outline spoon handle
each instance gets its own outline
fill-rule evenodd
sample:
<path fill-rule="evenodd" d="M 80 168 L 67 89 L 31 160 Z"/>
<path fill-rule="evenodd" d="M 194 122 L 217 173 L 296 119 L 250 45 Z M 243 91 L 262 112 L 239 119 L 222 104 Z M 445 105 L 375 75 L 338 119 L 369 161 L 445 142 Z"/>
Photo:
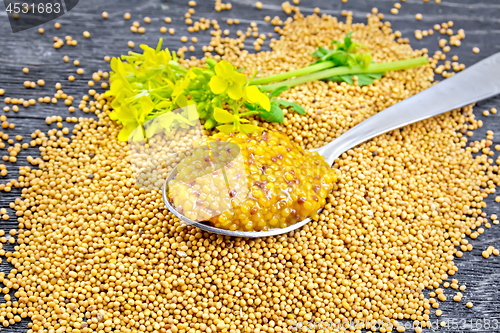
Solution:
<path fill-rule="evenodd" d="M 372 138 L 384 133 L 433 116 L 491 97 L 500 93 L 500 52 L 477 63 L 463 71 L 423 91 L 384 110 L 369 118 L 355 126 L 330 143 L 316 150 L 321 155 L 325 157 L 326 162 L 332 165 L 336 158 L 349 149 Z"/>

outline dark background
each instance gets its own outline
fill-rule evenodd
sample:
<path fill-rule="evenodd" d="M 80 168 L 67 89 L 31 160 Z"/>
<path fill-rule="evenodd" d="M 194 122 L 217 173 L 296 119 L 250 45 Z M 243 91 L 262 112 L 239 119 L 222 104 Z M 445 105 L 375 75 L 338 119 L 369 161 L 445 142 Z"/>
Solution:
<path fill-rule="evenodd" d="M 128 41 L 135 41 L 135 51 L 140 51 L 139 44 L 145 43 L 155 47 L 160 36 L 164 38 L 163 46 L 175 50 L 183 45 L 190 46 L 191 42 L 181 43 L 180 36 L 197 37 L 196 51 L 187 55 L 203 56 L 202 45 L 208 45 L 211 36 L 208 30 L 189 34 L 183 17 L 189 8 L 187 0 L 149 0 L 145 1 L 113 0 L 82 0 L 72 11 L 54 21 L 41 25 L 45 30 L 44 35 L 37 32 L 38 27 L 13 34 L 10 28 L 4 6 L 0 3 L 0 88 L 7 92 L 0 99 L 0 114 L 4 114 L 16 125 L 15 129 L 2 130 L 12 138 L 18 134 L 23 135 L 22 143 L 31 141 L 30 134 L 38 128 L 44 132 L 55 125 L 46 126 L 45 118 L 52 115 L 69 116 L 90 116 L 77 109 L 80 99 L 89 89 L 87 82 L 91 79 L 92 73 L 98 70 L 109 71 L 109 64 L 103 60 L 104 56 L 117 56 L 129 52 Z M 353 11 L 354 22 L 365 22 L 367 13 L 375 6 L 392 25 L 393 29 L 401 31 L 403 36 L 409 39 L 413 48 L 428 48 L 431 55 L 438 49 L 438 39 L 450 37 L 437 33 L 417 41 L 414 36 L 415 29 L 431 29 L 434 25 L 453 20 L 454 35 L 458 29 L 464 29 L 466 37 L 460 47 L 452 47 L 447 60 L 451 60 L 451 55 L 459 55 L 459 61 L 468 66 L 500 50 L 500 0 L 443 0 L 440 5 L 431 0 L 404 0 L 398 15 L 389 14 L 397 0 L 350 0 L 346 3 L 336 0 L 302 0 L 299 6 L 302 12 L 307 15 L 312 14 L 315 7 L 321 8 L 321 12 L 340 17 L 343 10 Z M 475 240 L 469 240 L 475 248 L 454 261 L 460 270 L 452 277 L 467 285 L 462 301 L 458 303 L 451 300 L 458 290 L 445 289 L 448 300 L 440 304 L 443 314 L 439 319 L 430 311 L 434 329 L 423 331 L 456 332 L 500 332 L 500 257 L 482 258 L 481 253 L 489 246 L 500 247 L 500 225 L 494 225 Z M 273 17 L 277 15 L 285 19 L 280 0 L 261 0 L 264 7 L 260 10 L 256 9 L 254 0 L 226 1 L 232 4 L 232 10 L 218 12 L 214 10 L 214 1 L 198 0 L 193 17 L 194 22 L 201 17 L 219 20 L 222 29 L 230 28 L 232 38 L 238 29 L 245 31 L 253 20 L 258 24 L 259 33 L 273 32 L 274 26 L 263 20 L 266 15 Z M 3 111 L 5 96 L 28 99 L 54 95 L 56 82 L 60 82 L 65 93 L 75 96 L 76 113 L 70 114 L 62 99 L 56 104 L 37 104 L 26 109 L 21 106 L 18 113 Z M 496 131 L 500 124 L 500 113 L 486 117 L 482 116 L 482 111 L 496 106 L 500 111 L 500 96 L 478 103 L 474 111 L 478 119 L 482 119 L 485 126 L 475 131 L 474 139 L 484 139 L 488 130 Z M 7 165 L 9 173 L 6 177 L 0 177 L 0 184 L 17 177 L 18 166 L 27 165 L 26 159 L 27 155 L 38 156 L 38 148 L 31 148 L 20 153 L 16 164 L 1 162 Z M 14 189 L 10 193 L 0 192 L 0 208 L 8 208 L 8 204 L 20 195 L 20 189 Z M 64 39 L 68 35 L 79 41 L 77 46 L 66 45 L 56 50 L 53 46 L 53 36 Z M 14 211 L 8 209 L 11 217 L 8 221 L 0 220 L 0 227 L 6 231 L 17 227 Z M 500 204 L 494 203 L 494 195 L 486 199 L 488 216 L 494 213 L 500 215 Z M 45 86 L 27 90 L 22 83 L 27 80 L 35 81 L 41 78 L 45 80 Z M 147 29 L 145 34 L 133 34 L 129 28 L 135 20 Z M 27 320 L 22 323 L 1 331 L 7 332 L 26 332 Z M 176 29 L 175 35 L 159 33 L 162 26 Z M 225 22 L 227 18 L 240 19 L 240 25 L 228 26 Z M 436 329 L 436 319 L 448 322 L 449 327 Z M 10 268 L 4 257 L 0 270 L 7 272 Z M 129 11 L 133 17 L 128 21 L 124 20 L 123 15 Z M 246 46 L 251 52 L 253 39 L 247 39 Z M 142 19 L 148 15 L 153 22 L 146 25 Z M 83 75 L 75 74 L 78 67 L 86 69 Z M 424 14 L 421 22 L 414 19 L 417 13 Z M 92 36 L 87 39 L 82 36 L 83 31 L 89 31 Z M 167 16 L 172 17 L 172 23 L 166 24 L 163 19 Z M 466 308 L 465 303 L 470 301 L 474 303 L 473 309 Z M 472 53 L 472 47 L 480 47 L 480 54 Z M 30 72 L 25 75 L 22 71 L 22 67 L 29 67 Z M 0 156 L 9 154 L 6 149 L 0 149 Z M 101 14 L 105 10 L 110 16 L 104 20 Z M 69 56 L 71 62 L 66 63 L 62 60 L 65 55 Z M 73 66 L 74 59 L 80 60 L 80 67 Z M 69 82 L 67 78 L 73 74 L 77 80 Z M 62 25 L 60 29 L 53 28 L 56 21 Z M 453 328 L 453 319 L 461 329 Z M 14 249 L 10 244 L 6 244 L 5 249 Z M 71 124 L 63 122 L 64 126 L 71 128 Z M 490 319 L 490 327 L 483 328 Z M 268 49 L 268 38 L 263 50 Z M 493 144 L 500 144 L 496 137 Z"/>

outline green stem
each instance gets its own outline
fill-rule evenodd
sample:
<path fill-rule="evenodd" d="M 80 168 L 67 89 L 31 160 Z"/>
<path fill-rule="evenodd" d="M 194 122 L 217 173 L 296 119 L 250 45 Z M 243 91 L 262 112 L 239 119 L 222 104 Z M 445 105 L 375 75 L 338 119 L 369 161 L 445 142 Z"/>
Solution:
<path fill-rule="evenodd" d="M 251 111 L 247 112 L 240 114 L 239 115 L 240 118 L 243 117 L 254 115 L 258 114 L 260 112 L 254 111 Z"/>
<path fill-rule="evenodd" d="M 381 63 L 373 63 L 368 68 L 364 69 L 358 66 L 354 66 L 351 68 L 345 66 L 332 68 L 299 77 L 278 83 L 265 85 L 261 86 L 261 91 L 273 91 L 283 86 L 290 88 L 307 82 L 326 79 L 333 76 L 342 75 L 350 75 L 370 73 L 384 73 L 390 71 L 394 71 L 416 67 L 423 65 L 428 64 L 427 56 L 417 58 L 391 62 Z"/>
<path fill-rule="evenodd" d="M 309 66 L 294 70 L 274 75 L 258 78 L 254 78 L 250 81 L 250 85 L 258 85 L 271 83 L 276 82 L 303 75 L 316 72 L 332 67 L 334 63 L 330 61 L 324 62 Z"/>

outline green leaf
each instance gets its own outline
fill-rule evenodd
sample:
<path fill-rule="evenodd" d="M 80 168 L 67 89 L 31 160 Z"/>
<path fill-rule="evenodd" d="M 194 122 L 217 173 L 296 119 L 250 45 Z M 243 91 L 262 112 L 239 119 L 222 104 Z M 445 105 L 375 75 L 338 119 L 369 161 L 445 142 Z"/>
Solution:
<path fill-rule="evenodd" d="M 258 104 L 254 103 L 255 104 L 248 103 L 244 103 L 244 105 L 249 109 L 247 110 L 253 111 L 261 109 L 261 108 Z"/>
<path fill-rule="evenodd" d="M 362 68 L 366 69 L 371 64 L 372 58 L 370 53 L 366 53 L 364 54 L 360 53 L 356 56 L 356 60 L 358 64 Z"/>
<path fill-rule="evenodd" d="M 359 86 L 363 86 L 373 84 L 373 83 L 375 79 L 380 80 L 384 73 L 368 73 L 364 74 L 359 74 L 357 75 L 358 79 L 358 84 Z"/>
<path fill-rule="evenodd" d="M 356 75 L 358 78 L 358 84 L 359 86 L 363 86 L 373 84 L 373 83 L 375 79 L 380 80 L 384 73 L 364 73 L 362 74 L 342 75 L 329 77 L 326 80 L 330 81 L 345 82 L 351 85 L 354 84 L 353 76 Z"/>
<path fill-rule="evenodd" d="M 318 58 L 314 63 L 315 64 L 329 61 L 333 63 L 332 67 L 347 66 L 351 68 L 357 65 L 362 68 L 366 69 L 370 64 L 372 59 L 370 53 L 366 47 L 352 40 L 352 30 L 344 37 L 343 41 L 332 41 L 331 44 L 334 48 L 328 49 L 320 47 L 311 55 Z"/>
<path fill-rule="evenodd" d="M 269 112 L 264 110 L 259 110 L 259 116 L 265 120 L 269 122 L 274 122 L 283 123 L 284 117 L 283 111 L 282 110 L 279 106 L 280 102 L 279 104 L 276 100 L 271 103 L 271 107 Z"/>
<path fill-rule="evenodd" d="M 235 116 L 231 114 L 227 111 L 221 108 L 216 107 L 214 110 L 214 114 L 213 115 L 216 122 L 224 124 L 225 123 L 227 123 L 234 122 L 235 118 Z"/>
<path fill-rule="evenodd" d="M 330 50 L 321 46 L 319 46 L 317 50 L 313 52 L 312 56 L 315 57 L 321 57 L 329 53 L 330 51 Z"/>
<path fill-rule="evenodd" d="M 289 88 L 288 86 L 282 86 L 280 87 L 275 90 L 271 92 L 271 97 L 276 97 L 280 95 L 281 93 Z"/>
<path fill-rule="evenodd" d="M 305 115 L 306 113 L 305 109 L 300 105 L 296 103 L 283 100 L 277 100 L 274 102 L 277 102 L 282 105 L 286 107 L 289 107 L 294 111 L 302 115 Z"/>
<path fill-rule="evenodd" d="M 333 76 L 326 79 L 328 81 L 345 82 L 351 85 L 354 83 L 353 78 L 352 80 L 352 75 L 336 75 L 338 76 Z"/>
<path fill-rule="evenodd" d="M 351 31 L 345 36 L 344 41 L 345 50 L 349 50 L 352 45 L 353 45 L 352 38 L 352 34 L 353 32 Z"/>

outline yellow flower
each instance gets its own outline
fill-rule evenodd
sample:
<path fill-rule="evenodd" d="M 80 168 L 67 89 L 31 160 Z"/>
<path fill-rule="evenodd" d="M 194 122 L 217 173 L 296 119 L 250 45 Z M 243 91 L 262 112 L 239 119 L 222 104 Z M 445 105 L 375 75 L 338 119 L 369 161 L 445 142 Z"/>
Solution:
<path fill-rule="evenodd" d="M 267 111 L 269 111 L 271 106 L 270 101 L 267 95 L 266 95 L 259 90 L 257 86 L 247 86 L 244 91 L 245 99 L 249 102 L 253 104 L 253 103 L 257 103 L 263 108 Z"/>
<path fill-rule="evenodd" d="M 227 91 L 227 93 L 231 99 L 236 100 L 240 99 L 243 95 L 243 85 L 246 83 L 247 79 L 246 75 L 237 72 L 232 64 L 225 60 L 223 60 L 215 65 L 215 69 L 216 75 L 211 78 L 209 85 L 213 93 L 218 94 L 223 93 Z"/>

